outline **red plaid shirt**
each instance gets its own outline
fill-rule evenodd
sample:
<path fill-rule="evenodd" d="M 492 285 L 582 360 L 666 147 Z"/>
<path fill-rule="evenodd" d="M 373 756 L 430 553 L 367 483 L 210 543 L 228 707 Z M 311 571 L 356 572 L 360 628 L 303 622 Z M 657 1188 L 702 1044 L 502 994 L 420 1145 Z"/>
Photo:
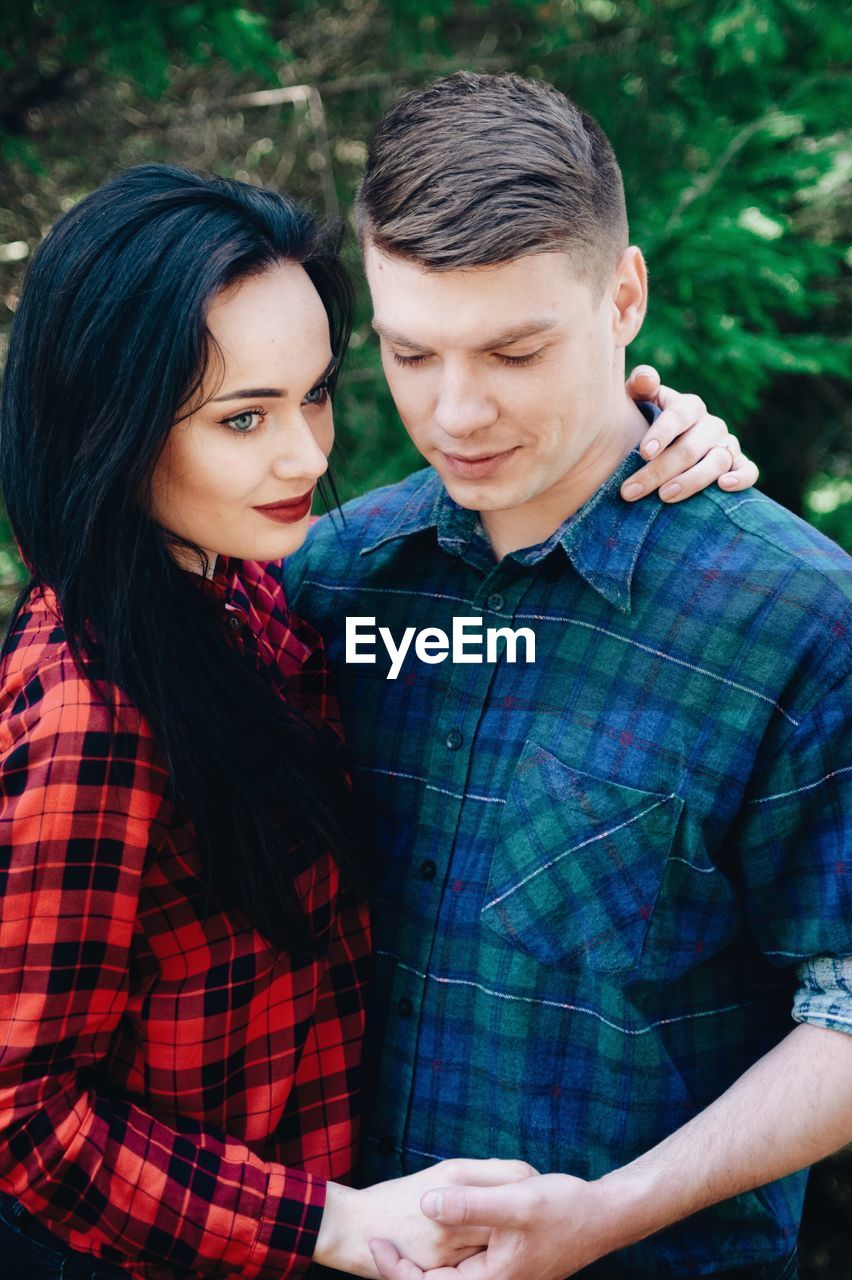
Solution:
<path fill-rule="evenodd" d="M 296 882 L 307 912 L 332 921 L 327 955 L 299 963 L 272 950 L 257 932 L 227 912 L 207 917 L 199 913 L 199 863 L 192 824 L 168 798 L 166 764 L 147 723 L 120 692 L 117 729 L 73 665 L 51 594 L 34 595 L 19 617 L 0 673 L 0 1184 L 69 1247 L 121 1265 L 137 1280 L 171 1280 L 177 1274 L 272 1279 L 303 1271 L 312 1257 L 328 1179 L 343 1180 L 352 1170 L 369 930 L 366 909 L 340 889 L 332 858 L 319 859 Z M 239 642 L 277 685 L 325 720 L 336 722 L 320 640 L 314 631 L 288 613 L 272 568 L 231 560 L 217 573 L 214 586 Z"/>

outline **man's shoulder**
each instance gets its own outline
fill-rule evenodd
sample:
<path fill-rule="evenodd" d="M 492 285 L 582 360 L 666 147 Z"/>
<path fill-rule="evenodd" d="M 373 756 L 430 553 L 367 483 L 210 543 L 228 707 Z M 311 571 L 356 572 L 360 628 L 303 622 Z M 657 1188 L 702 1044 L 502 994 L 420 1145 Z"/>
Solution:
<path fill-rule="evenodd" d="M 655 521 L 636 570 L 650 608 L 658 607 L 663 576 L 668 586 L 668 593 L 692 624 L 738 636 L 743 644 L 742 656 L 776 665 L 779 672 L 805 663 L 830 681 L 852 672 L 852 559 L 843 549 L 799 517 L 755 489 L 739 496 L 710 489 L 684 503 L 664 508 Z"/>
<path fill-rule="evenodd" d="M 404 510 L 433 490 L 437 480 L 436 474 L 432 467 L 426 467 L 393 484 L 374 489 L 343 504 L 340 510 L 322 518 L 314 528 L 313 533 L 321 530 L 327 537 L 329 524 L 333 522 L 341 531 L 344 538 L 357 543 L 359 551 L 367 542 L 373 543 L 379 540 Z"/>
<path fill-rule="evenodd" d="M 338 576 L 351 563 L 359 562 L 362 550 L 379 542 L 391 534 L 401 514 L 421 502 L 429 502 L 437 480 L 433 468 L 424 468 L 396 483 L 381 487 L 346 502 L 338 509 L 323 516 L 313 524 L 303 547 L 285 562 L 285 580 L 301 570 L 308 568 L 315 569 L 331 562 Z"/>
<path fill-rule="evenodd" d="M 685 563 L 700 567 L 781 574 L 793 580 L 805 591 L 809 582 L 813 590 L 829 595 L 839 609 L 852 603 L 852 557 L 841 547 L 804 520 L 758 490 L 750 490 L 745 494 L 730 494 L 711 488 L 686 502 L 666 508 L 656 523 L 652 546 L 669 548 L 676 545 Z"/>
<path fill-rule="evenodd" d="M 750 489 L 743 494 L 727 493 L 714 486 L 705 491 L 703 495 L 727 521 L 759 539 L 765 546 L 783 554 L 811 549 L 821 556 L 828 554 L 843 562 L 848 570 L 852 565 L 852 557 L 841 547 L 805 520 L 758 489 Z"/>

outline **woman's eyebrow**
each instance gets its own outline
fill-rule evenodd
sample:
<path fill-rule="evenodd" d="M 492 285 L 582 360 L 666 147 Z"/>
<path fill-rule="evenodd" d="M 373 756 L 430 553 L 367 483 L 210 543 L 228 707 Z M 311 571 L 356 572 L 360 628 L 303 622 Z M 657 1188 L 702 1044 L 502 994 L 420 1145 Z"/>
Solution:
<path fill-rule="evenodd" d="M 240 389 L 230 393 L 226 393 L 212 398 L 213 401 L 224 401 L 236 399 L 275 398 L 283 398 L 287 394 L 286 390 L 278 388 L 256 388 L 254 389 Z"/>
<path fill-rule="evenodd" d="M 240 399 L 279 398 L 285 398 L 288 393 L 287 388 L 250 388 L 242 389 L 212 397 L 212 402 Z M 338 363 L 337 356 L 333 356 L 323 371 L 315 381 L 315 385 L 330 376 Z"/>

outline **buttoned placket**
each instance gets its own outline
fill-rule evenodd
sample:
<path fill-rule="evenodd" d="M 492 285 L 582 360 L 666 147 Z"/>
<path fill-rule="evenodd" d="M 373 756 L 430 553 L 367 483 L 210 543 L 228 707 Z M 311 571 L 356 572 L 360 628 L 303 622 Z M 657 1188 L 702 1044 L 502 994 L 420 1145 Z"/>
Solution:
<path fill-rule="evenodd" d="M 395 1097 L 408 1096 L 409 1106 L 384 1115 L 380 1092 L 373 1126 L 378 1135 L 377 1148 L 388 1167 L 388 1176 L 409 1172 L 420 1165 L 406 1160 L 406 1135 L 414 1091 L 414 1075 L 425 987 L 423 975 L 429 972 L 438 932 L 438 918 L 446 884 L 451 881 L 456 835 L 459 829 L 478 725 L 499 664 L 484 661 L 480 663 L 450 663 L 451 677 L 441 706 L 437 708 L 430 748 L 425 760 L 425 777 L 441 777 L 442 787 L 426 788 L 419 817 L 420 827 L 454 831 L 453 842 L 430 850 L 431 857 L 417 861 L 411 874 L 427 884 L 429 925 L 407 940 L 404 962 L 396 967 L 386 1031 L 386 1044 L 397 1065 L 394 1088 Z M 515 614 L 539 573 L 538 567 L 527 568 L 507 556 L 482 576 L 466 612 L 461 606 L 453 612 L 482 618 L 483 628 L 513 626 Z"/>
<path fill-rule="evenodd" d="M 225 615 L 225 620 L 230 636 L 240 652 L 245 652 L 246 633 L 248 628 L 247 617 L 244 611 L 234 604 L 227 602 L 224 607 Z"/>
<path fill-rule="evenodd" d="M 422 1087 L 418 1073 L 426 1069 L 420 1046 L 427 981 L 441 937 L 440 920 L 447 893 L 456 891 L 457 847 L 466 817 L 465 788 L 471 774 L 478 729 L 501 663 L 455 663 L 449 658 L 441 699 L 435 702 L 428 747 L 423 756 L 425 786 L 418 815 L 418 856 L 410 870 L 410 892 L 418 895 L 417 917 L 420 927 L 395 938 L 395 973 L 388 996 L 384 1063 L 393 1075 L 379 1085 L 369 1143 L 382 1158 L 382 1176 L 392 1176 L 421 1167 L 424 1154 L 436 1159 L 440 1152 L 418 1152 L 410 1134 L 415 1101 Z M 429 522 L 434 521 L 439 546 L 459 565 L 452 583 L 452 616 L 481 617 L 483 627 L 513 627 L 527 593 L 543 579 L 550 583 L 579 570 L 572 564 L 575 534 L 569 529 L 558 530 L 545 544 L 506 556 L 497 564 L 482 524 L 470 511 L 457 508 L 444 492 L 429 507 Z M 391 534 L 413 536 L 421 527 L 421 513 L 414 511 Z M 399 677 L 408 675 L 409 655 Z M 406 1099 L 404 1108 L 390 1103 Z M 371 554 L 369 545 L 360 554 Z M 430 839 L 430 831 L 441 835 Z"/>

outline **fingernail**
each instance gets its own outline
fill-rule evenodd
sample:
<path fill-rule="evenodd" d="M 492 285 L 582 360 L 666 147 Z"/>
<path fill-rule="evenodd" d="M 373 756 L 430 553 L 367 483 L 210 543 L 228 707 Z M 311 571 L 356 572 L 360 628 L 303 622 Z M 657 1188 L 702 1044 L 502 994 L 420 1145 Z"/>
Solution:
<path fill-rule="evenodd" d="M 682 486 L 676 482 L 670 482 L 662 487 L 660 490 L 660 497 L 664 499 L 674 498 L 681 492 Z"/>
<path fill-rule="evenodd" d="M 641 483 L 633 481 L 625 484 L 622 489 L 622 496 L 627 499 L 631 499 L 639 496 L 642 492 L 642 487 Z"/>
<path fill-rule="evenodd" d="M 654 457 L 659 452 L 660 446 L 660 442 L 655 439 L 651 439 L 644 444 L 643 451 L 646 456 L 650 458 Z"/>
<path fill-rule="evenodd" d="M 427 1216 L 434 1218 L 439 1218 L 441 1214 L 443 1205 L 443 1197 L 441 1193 L 432 1191 L 426 1193 L 421 1200 L 421 1211 Z"/>
<path fill-rule="evenodd" d="M 734 487 L 738 483 L 736 475 L 729 473 L 722 475 L 719 479 L 719 484 L 728 487 Z"/>

